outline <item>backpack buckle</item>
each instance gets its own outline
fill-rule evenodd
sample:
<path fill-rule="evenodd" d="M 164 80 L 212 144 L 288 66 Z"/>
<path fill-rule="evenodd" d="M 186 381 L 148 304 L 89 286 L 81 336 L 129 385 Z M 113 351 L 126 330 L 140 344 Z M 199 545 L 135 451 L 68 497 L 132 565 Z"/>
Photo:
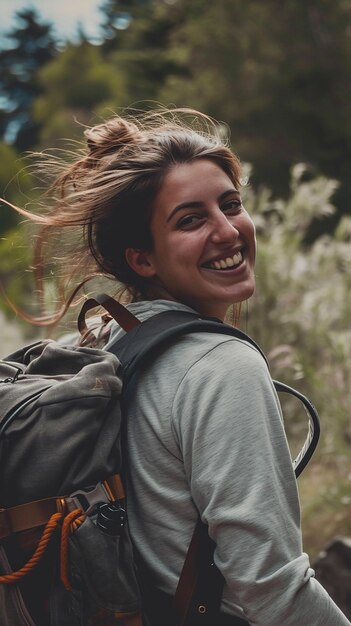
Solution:
<path fill-rule="evenodd" d="M 91 515 L 94 510 L 99 504 L 104 503 L 109 503 L 111 500 L 108 493 L 103 484 L 104 483 L 99 482 L 95 487 L 84 489 L 86 490 L 78 490 L 71 494 L 66 500 L 69 504 L 69 508 L 71 508 L 73 503 L 73 508 L 81 508 L 86 515 Z"/>

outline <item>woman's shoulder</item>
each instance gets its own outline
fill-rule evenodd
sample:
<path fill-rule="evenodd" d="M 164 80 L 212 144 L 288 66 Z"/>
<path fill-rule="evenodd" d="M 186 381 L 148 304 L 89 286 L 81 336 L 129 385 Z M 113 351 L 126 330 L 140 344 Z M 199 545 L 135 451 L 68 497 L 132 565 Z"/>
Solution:
<path fill-rule="evenodd" d="M 178 345 L 179 358 L 182 359 L 181 353 L 183 353 L 183 358 L 188 363 L 188 371 L 200 373 L 205 375 L 212 371 L 217 374 L 219 371 L 224 375 L 235 370 L 242 376 L 246 373 L 251 376 L 255 373 L 262 372 L 268 374 L 268 369 L 267 364 L 261 352 L 249 340 L 238 336 L 217 332 L 195 332 L 180 338 Z"/>
<path fill-rule="evenodd" d="M 166 384 L 165 379 L 177 386 L 185 377 L 193 372 L 197 372 L 211 376 L 211 372 L 221 372 L 223 376 L 226 371 L 237 369 L 251 373 L 255 370 L 259 369 L 267 370 L 266 363 L 260 352 L 243 333 L 236 333 L 233 328 L 233 335 L 230 328 L 228 333 L 228 326 L 223 326 L 223 334 L 220 330 L 222 325 L 218 324 L 218 332 L 212 332 L 205 330 L 177 334 L 169 340 L 166 349 L 162 348 L 155 359 L 150 361 L 147 369 L 151 372 L 154 382 L 160 373 L 160 383 Z M 197 314 L 194 310 L 187 306 L 177 302 L 161 300 L 133 302 L 127 308 L 142 322 L 165 312 L 181 312 Z M 123 330 L 115 324 L 112 328 L 108 346 L 117 341 L 125 334 Z M 157 334 L 157 323 L 154 330 Z M 187 322 L 190 319 L 185 316 Z"/>
<path fill-rule="evenodd" d="M 212 385 L 216 382 L 221 388 L 234 372 L 237 384 L 245 383 L 255 378 L 265 378 L 270 381 L 270 374 L 265 360 L 259 350 L 243 338 L 218 332 L 197 331 L 184 334 L 177 336 L 170 341 L 166 348 L 161 351 L 150 365 L 150 378 L 160 375 L 161 383 L 166 386 L 170 384 L 174 388 L 183 388 L 184 384 L 189 383 L 192 392 L 206 381 Z"/>

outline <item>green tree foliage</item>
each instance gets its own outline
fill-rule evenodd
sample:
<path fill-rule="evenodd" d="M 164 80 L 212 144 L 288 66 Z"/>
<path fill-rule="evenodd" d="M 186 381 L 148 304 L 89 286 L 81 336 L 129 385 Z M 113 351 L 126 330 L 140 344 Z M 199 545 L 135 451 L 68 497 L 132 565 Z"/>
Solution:
<path fill-rule="evenodd" d="M 114 68 L 119 68 L 124 74 L 128 88 L 129 101 L 123 103 L 126 105 L 147 100 L 158 99 L 161 88 L 169 74 L 178 74 L 178 62 L 168 54 L 169 41 L 174 28 L 178 25 L 182 11 L 178 6 L 152 0 L 132 0 L 128 1 L 108 0 L 100 6 L 104 17 L 103 28 L 106 39 L 102 47 L 104 55 Z"/>
<path fill-rule="evenodd" d="M 175 75 L 177 63 L 169 59 L 166 52 L 169 35 L 177 21 L 175 12 L 168 9 L 166 5 L 152 2 L 128 2 L 128 14 L 125 4 L 109 2 L 106 8 L 106 35 L 110 36 L 110 28 L 117 35 L 112 39 L 107 39 L 104 45 L 97 47 L 85 40 L 76 45 L 68 44 L 65 49 L 57 58 L 43 68 L 38 79 L 43 93 L 34 103 L 33 118 L 41 126 L 40 143 L 42 147 L 59 145 L 61 137 L 75 137 L 79 129 L 75 120 L 83 124 L 89 124 L 133 103 L 142 108 L 144 100 L 157 99 L 159 89 L 171 71 Z M 123 16 L 130 15 L 130 22 L 127 29 L 113 26 Z"/>
<path fill-rule="evenodd" d="M 52 26 L 40 22 L 37 13 L 32 9 L 24 9 L 17 12 L 16 16 L 21 24 L 6 34 L 9 41 L 9 47 L 0 51 L 0 62 L 2 70 L 0 78 L 0 94 L 2 98 L 0 110 L 0 134 L 2 138 L 6 138 L 21 151 L 33 146 L 36 142 L 38 127 L 31 115 L 32 102 L 39 95 L 41 90 L 37 80 L 37 73 L 39 69 L 55 56 L 55 42 L 52 35 Z"/>
<path fill-rule="evenodd" d="M 26 167 L 24 160 L 20 158 L 16 150 L 12 147 L 3 142 L 0 142 L 0 160 L 1 164 L 0 175 L 0 197 L 8 200 L 15 204 L 25 202 L 31 192 L 32 178 Z M 2 203 L 0 207 L 0 236 L 4 234 L 8 229 L 12 229 L 19 221 L 18 215 L 14 210 Z"/>
<path fill-rule="evenodd" d="M 342 181 L 338 196 L 338 205 L 348 211 L 351 186 L 348 170 L 351 154 L 351 132 L 348 97 L 351 79 L 351 41 L 350 37 L 351 5 L 343 0 L 307 0 L 303 2 L 269 0 L 265 1 L 223 0 L 211 3 L 206 0 L 178 0 L 186 16 L 173 28 L 168 54 L 185 68 L 182 76 L 169 74 L 159 94 L 161 101 L 195 106 L 228 123 L 232 131 L 233 146 L 242 158 L 254 164 L 254 183 L 266 183 L 278 192 L 287 193 L 290 166 L 301 161 L 312 164 L 318 171 Z"/>
<path fill-rule="evenodd" d="M 73 133 L 75 116 L 83 123 L 94 121 L 94 117 L 130 105 L 142 106 L 141 102 L 150 100 L 196 107 L 226 122 L 232 131 L 233 147 L 243 159 L 254 164 L 254 185 L 266 184 L 282 195 L 288 192 L 290 166 L 297 162 L 309 163 L 314 170 L 342 181 L 335 199 L 340 211 L 348 211 L 351 185 L 348 169 L 351 153 L 351 127 L 348 104 L 351 78 L 351 41 L 349 36 L 351 5 L 343 0 L 309 0 L 299 3 L 294 0 L 268 1 L 219 0 L 215 3 L 204 0 L 105 0 L 101 6 L 104 43 L 97 48 L 84 39 L 76 46 L 69 44 L 40 74 L 38 85 L 42 95 L 36 97 L 32 124 L 43 125 L 40 140 L 45 146 Z M 312 224 L 306 238 L 311 242 L 323 229 L 334 227 L 339 216 L 336 212 L 329 220 Z"/>
<path fill-rule="evenodd" d="M 34 105 L 34 118 L 42 127 L 40 138 L 41 146 L 56 146 L 61 138 L 70 138 L 82 133 L 76 121 L 85 124 L 91 122 L 95 114 L 99 112 L 100 108 L 115 108 L 124 105 L 127 98 L 124 74 L 118 69 L 105 62 L 100 48 L 85 41 L 77 45 L 69 44 L 61 54 L 41 71 L 38 79 L 44 93 L 41 97 L 37 98 Z"/>
<path fill-rule="evenodd" d="M 119 47 L 123 37 L 124 32 L 128 29 L 133 21 L 147 18 L 148 13 L 152 8 L 153 0 L 104 0 L 100 7 L 103 17 L 101 29 L 105 40 L 104 47 L 107 50 L 115 49 Z"/>

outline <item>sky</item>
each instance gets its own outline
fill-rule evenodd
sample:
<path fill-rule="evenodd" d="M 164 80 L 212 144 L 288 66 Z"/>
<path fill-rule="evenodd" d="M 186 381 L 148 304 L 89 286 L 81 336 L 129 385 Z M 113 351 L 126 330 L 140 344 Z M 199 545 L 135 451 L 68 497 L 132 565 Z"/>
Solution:
<path fill-rule="evenodd" d="M 94 40 L 98 43 L 99 25 L 102 20 L 102 15 L 97 8 L 102 4 L 102 0 L 0 0 L 0 13 L 1 17 L 0 30 L 0 46 L 4 44 L 3 34 L 16 25 L 15 14 L 18 10 L 25 8 L 35 8 L 42 21 L 47 21 L 52 22 L 55 28 L 54 32 L 57 37 L 64 40 L 74 40 L 79 23 L 82 26 L 85 33 L 88 38 Z"/>

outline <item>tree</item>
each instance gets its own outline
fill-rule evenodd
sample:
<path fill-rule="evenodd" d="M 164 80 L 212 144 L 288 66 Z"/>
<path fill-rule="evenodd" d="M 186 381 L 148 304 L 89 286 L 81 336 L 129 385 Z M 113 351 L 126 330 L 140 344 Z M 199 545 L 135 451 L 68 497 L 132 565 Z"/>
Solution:
<path fill-rule="evenodd" d="M 38 81 L 43 93 L 35 100 L 33 108 L 33 116 L 35 121 L 41 128 L 39 139 L 41 146 L 54 147 L 63 138 L 77 137 L 78 123 L 88 124 L 102 112 L 106 114 L 120 106 L 125 106 L 128 102 L 128 96 L 125 83 L 125 77 L 121 71 L 110 64 L 103 58 L 101 48 L 93 45 L 86 40 L 76 45 L 68 44 L 59 56 L 41 70 L 38 76 Z M 80 128 L 79 134 L 80 138 L 82 133 Z"/>
<path fill-rule="evenodd" d="M 117 69 L 122 72 L 125 77 L 129 98 L 128 104 L 136 102 L 142 106 L 143 101 L 158 99 L 159 92 L 169 75 L 177 75 L 179 71 L 184 72 L 184 68 L 179 66 L 178 60 L 172 58 L 168 53 L 169 46 L 173 31 L 183 18 L 184 10 L 181 5 L 157 0 L 106 0 L 101 9 L 104 15 L 104 21 L 103 26 L 106 39 L 102 47 L 105 58 Z"/>
<path fill-rule="evenodd" d="M 123 38 L 123 34 L 130 26 L 135 19 L 144 18 L 148 13 L 152 5 L 152 0 L 104 0 L 100 7 L 103 16 L 102 29 L 103 36 L 105 40 L 104 45 L 105 50 L 112 50 L 118 48 Z"/>
<path fill-rule="evenodd" d="M 34 99 L 42 92 L 37 79 L 38 70 L 51 60 L 56 55 L 55 41 L 52 34 L 52 25 L 39 22 L 39 17 L 34 9 L 23 9 L 16 13 L 20 25 L 7 33 L 7 37 L 10 41 L 10 46 L 0 52 L 0 62 L 2 69 L 0 80 L 0 93 L 3 103 L 0 109 L 0 131 L 1 137 L 21 151 L 33 146 L 36 142 L 39 127 L 30 114 Z"/>
<path fill-rule="evenodd" d="M 185 16 L 173 29 L 167 56 L 184 67 L 183 73 L 169 74 L 159 92 L 160 101 L 193 106 L 227 122 L 232 132 L 233 147 L 244 160 L 254 164 L 253 180 L 256 185 L 266 183 L 279 193 L 287 194 L 289 186 L 289 171 L 292 164 L 301 161 L 309 163 L 314 170 L 343 181 L 338 192 L 338 206 L 349 211 L 351 188 L 348 166 L 351 158 L 351 125 L 347 93 L 350 93 L 351 81 L 349 22 L 351 18 L 351 4 L 342 0 L 337 0 L 332 4 L 327 0 L 307 0 L 301 3 L 291 0 L 268 0 L 263 3 L 259 0 L 217 0 L 216 4 L 203 0 L 178 0 L 177 4 L 182 6 Z"/>

